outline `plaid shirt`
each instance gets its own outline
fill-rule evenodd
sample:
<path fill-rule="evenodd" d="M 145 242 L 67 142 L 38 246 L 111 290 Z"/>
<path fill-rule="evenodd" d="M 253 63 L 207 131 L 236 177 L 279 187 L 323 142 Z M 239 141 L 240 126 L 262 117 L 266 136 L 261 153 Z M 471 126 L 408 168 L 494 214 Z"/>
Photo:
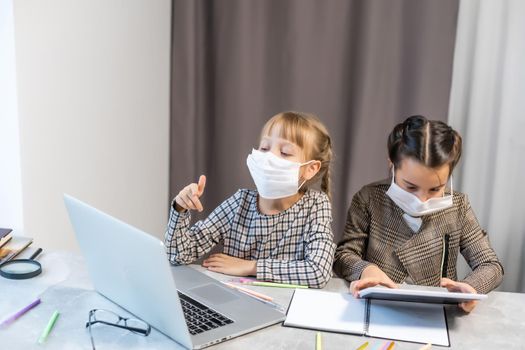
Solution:
<path fill-rule="evenodd" d="M 225 254 L 247 260 L 257 260 L 257 279 L 286 283 L 306 285 L 315 288 L 321 288 L 330 280 L 335 249 L 331 227 L 331 204 L 325 193 L 309 190 L 291 207 L 281 213 L 273 215 L 262 215 L 257 208 L 257 191 L 241 189 L 215 209 L 205 220 L 199 221 L 190 227 L 190 216 L 189 211 L 178 213 L 172 204 L 165 242 L 169 259 L 172 264 L 186 264 L 194 261 L 206 253 L 219 242 L 223 242 Z"/>
<path fill-rule="evenodd" d="M 452 280 L 457 280 L 456 263 L 460 252 L 473 270 L 463 281 L 471 285 L 480 293 L 487 293 L 499 285 L 503 275 L 503 268 L 490 244 L 487 233 L 481 228 L 466 196 L 462 193 L 455 191 L 453 197 L 453 207 L 422 217 L 422 225 L 415 234 L 403 219 L 403 211 L 385 194 L 390 185 L 390 179 L 365 186 L 355 195 L 350 206 L 344 234 L 336 252 L 334 268 L 337 274 L 350 281 L 359 279 L 363 270 L 371 264 L 378 265 L 394 282 L 399 283 L 407 279 L 416 284 L 422 285 L 439 286 L 442 273 Z"/>

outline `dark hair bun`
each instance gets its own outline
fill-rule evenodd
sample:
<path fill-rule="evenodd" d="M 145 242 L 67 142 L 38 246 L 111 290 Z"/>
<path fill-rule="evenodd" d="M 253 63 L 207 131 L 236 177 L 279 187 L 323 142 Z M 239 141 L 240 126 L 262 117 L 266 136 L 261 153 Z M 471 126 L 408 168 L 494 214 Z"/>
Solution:
<path fill-rule="evenodd" d="M 417 160 L 426 166 L 435 168 L 449 163 L 451 173 L 460 158 L 462 142 L 461 137 L 456 131 L 444 122 L 429 120 L 423 116 L 419 115 L 415 115 L 409 117 L 402 123 L 396 125 L 390 134 L 388 140 L 388 149 L 389 157 L 395 167 L 399 167 L 403 158 L 410 157 Z"/>

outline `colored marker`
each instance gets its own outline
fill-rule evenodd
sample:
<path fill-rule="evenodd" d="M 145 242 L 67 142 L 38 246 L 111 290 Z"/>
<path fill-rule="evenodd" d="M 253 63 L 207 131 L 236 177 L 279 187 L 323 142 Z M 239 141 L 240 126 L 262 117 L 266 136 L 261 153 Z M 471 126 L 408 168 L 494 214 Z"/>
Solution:
<path fill-rule="evenodd" d="M 320 332 L 317 332 L 316 337 L 316 350 L 322 350 L 322 337 Z"/>
<path fill-rule="evenodd" d="M 39 339 L 38 338 L 38 343 L 43 344 L 46 340 L 49 334 L 53 328 L 59 315 L 59 312 L 55 310 L 51 317 L 46 326 Z"/>
<path fill-rule="evenodd" d="M 279 304 L 272 302 L 273 298 L 257 292 L 248 289 L 233 285 L 227 282 L 221 282 L 223 283 L 229 287 L 233 289 L 236 289 L 262 302 L 267 304 L 284 313 L 285 313 L 286 309 L 285 307 Z"/>
<path fill-rule="evenodd" d="M 255 278 L 249 278 L 243 277 L 245 278 L 239 278 L 238 277 L 237 282 L 242 283 L 250 283 L 258 280 L 254 279 Z"/>
<path fill-rule="evenodd" d="M 226 285 L 234 289 L 236 289 L 240 291 L 260 299 L 262 299 L 266 301 L 273 301 L 273 298 L 269 296 L 263 294 L 249 289 L 238 286 L 232 284 L 227 282 L 222 282 Z"/>
<path fill-rule="evenodd" d="M 366 342 L 364 343 L 355 350 L 364 350 L 368 347 L 369 343 L 370 342 Z"/>
<path fill-rule="evenodd" d="M 259 281 L 255 281 L 248 283 L 255 286 L 273 287 L 280 288 L 291 288 L 296 289 L 294 288 L 307 289 L 308 287 L 309 286 L 280 283 L 267 282 Z"/>
<path fill-rule="evenodd" d="M 34 301 L 25 307 L 15 313 L 0 323 L 0 327 L 5 327 L 9 325 L 15 321 L 17 319 L 36 306 L 41 302 L 40 298 L 39 298 Z"/>

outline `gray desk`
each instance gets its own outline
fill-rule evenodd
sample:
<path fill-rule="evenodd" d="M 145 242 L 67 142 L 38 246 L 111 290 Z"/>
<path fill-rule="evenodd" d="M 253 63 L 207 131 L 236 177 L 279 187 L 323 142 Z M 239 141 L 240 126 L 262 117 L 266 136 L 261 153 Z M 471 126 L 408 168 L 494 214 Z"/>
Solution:
<path fill-rule="evenodd" d="M 73 253 L 44 253 L 39 258 L 44 268 L 42 275 L 30 280 L 16 281 L 0 278 L 0 316 L 1 320 L 29 303 L 38 297 L 42 298 L 42 303 L 6 328 L 0 330 L 0 349 L 90 349 L 90 343 L 88 334 L 84 327 L 90 308 L 106 308 L 125 316 L 126 312 L 94 291 L 93 290 L 82 257 Z M 494 292 L 469 315 L 464 315 L 454 307 L 448 308 L 447 313 L 452 349 L 525 349 L 525 294 Z M 314 349 L 315 331 L 291 328 L 275 325 L 271 327 L 220 344 L 209 349 Z M 154 329 L 148 337 L 144 337 L 111 327 L 100 326 L 93 330 L 97 349 L 179 349 L 178 345 Z M 355 349 L 365 341 L 370 341 L 373 350 L 385 341 L 379 339 L 341 334 L 323 332 L 323 349 Z M 277 303 L 287 306 L 294 290 L 259 287 L 250 287 L 273 297 Z M 37 340 L 54 310 L 58 310 L 61 314 L 45 345 L 37 345 Z M 347 286 L 344 280 L 333 278 L 325 289 L 332 291 L 347 291 Z M 396 341 L 396 350 L 407 349 L 419 349 L 421 345 Z M 229 276 L 207 272 L 212 277 L 222 280 L 229 280 Z"/>

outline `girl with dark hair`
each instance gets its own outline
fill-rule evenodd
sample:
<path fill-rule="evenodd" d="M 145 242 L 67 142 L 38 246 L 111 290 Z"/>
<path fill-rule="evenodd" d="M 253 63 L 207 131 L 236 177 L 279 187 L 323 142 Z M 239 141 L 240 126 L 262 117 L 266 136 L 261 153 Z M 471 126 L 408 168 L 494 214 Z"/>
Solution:
<path fill-rule="evenodd" d="M 465 194 L 453 190 L 452 172 L 461 157 L 462 137 L 444 122 L 427 120 L 424 116 L 413 116 L 395 126 L 388 139 L 388 152 L 392 178 L 364 186 L 354 197 L 348 212 L 344 235 L 336 251 L 334 269 L 341 276 L 351 282 L 351 291 L 355 296 L 360 289 L 378 285 L 396 288 L 396 283 L 404 282 L 421 285 L 446 287 L 450 291 L 477 293 L 488 293 L 502 282 L 503 268 L 489 242 L 488 235 L 480 226 Z M 456 266 L 458 253 L 462 254 L 472 269 L 471 273 L 462 280 L 458 282 Z M 476 301 L 458 305 L 465 311 L 469 312 L 475 307 Z"/>

